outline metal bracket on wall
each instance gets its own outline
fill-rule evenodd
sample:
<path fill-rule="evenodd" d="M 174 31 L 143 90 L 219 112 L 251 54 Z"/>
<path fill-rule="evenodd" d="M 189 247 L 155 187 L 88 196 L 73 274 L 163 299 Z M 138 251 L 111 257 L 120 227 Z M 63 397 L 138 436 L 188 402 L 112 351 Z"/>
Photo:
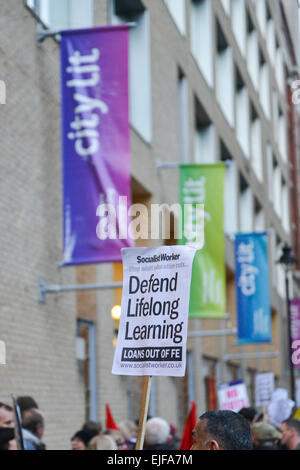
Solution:
<path fill-rule="evenodd" d="M 262 358 L 262 359 L 266 358 L 270 358 L 270 359 L 279 357 L 279 353 L 280 352 L 277 351 L 273 352 L 264 352 L 248 353 L 232 354 L 228 354 L 224 356 L 224 361 L 236 360 L 243 359 L 258 359 Z"/>
<path fill-rule="evenodd" d="M 196 331 L 192 331 L 188 333 L 188 337 L 191 338 L 205 337 L 212 336 L 220 336 L 231 335 L 235 335 L 237 334 L 237 330 L 235 327 L 234 329 L 208 330 Z"/>
<path fill-rule="evenodd" d="M 60 31 L 56 31 L 47 29 L 38 28 L 37 33 L 37 41 L 40 46 L 47 37 L 53 37 L 57 40 L 60 40 Z"/>
<path fill-rule="evenodd" d="M 52 293 L 69 292 L 77 291 L 98 290 L 113 289 L 118 288 L 122 288 L 123 284 L 122 282 L 99 283 L 95 284 L 89 284 L 67 285 L 47 285 L 46 281 L 42 277 L 39 282 L 39 303 L 46 303 L 46 294 Z"/>

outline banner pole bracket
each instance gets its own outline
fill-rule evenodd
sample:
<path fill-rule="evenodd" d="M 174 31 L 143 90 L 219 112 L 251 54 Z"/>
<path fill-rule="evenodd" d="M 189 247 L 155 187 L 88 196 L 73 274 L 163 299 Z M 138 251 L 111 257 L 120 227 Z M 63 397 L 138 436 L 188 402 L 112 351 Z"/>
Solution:
<path fill-rule="evenodd" d="M 187 165 L 190 163 L 196 163 L 194 162 L 171 162 L 163 161 L 158 158 L 156 160 L 156 169 L 159 170 L 164 169 L 168 169 L 179 168 L 181 164 L 182 165 L 184 166 L 186 163 Z M 226 168 L 228 168 L 231 166 L 232 162 L 233 161 L 229 159 L 224 161 Z"/>
<path fill-rule="evenodd" d="M 156 168 L 157 170 L 175 168 L 179 168 L 180 164 L 180 162 L 164 162 L 159 159 L 156 159 Z"/>
<path fill-rule="evenodd" d="M 41 46 L 45 39 L 49 37 L 53 37 L 56 41 L 59 41 L 60 39 L 60 31 L 58 30 L 54 30 L 48 29 L 45 25 L 40 22 L 39 21 L 37 28 L 37 42 L 39 46 Z"/>
<path fill-rule="evenodd" d="M 55 38 L 59 42 L 61 38 L 60 34 L 61 30 L 57 30 L 45 29 L 40 23 L 37 32 L 37 39 L 38 45 L 41 45 L 46 38 L 51 37 Z M 137 23 L 135 22 L 130 22 L 128 23 L 124 23 L 130 28 L 131 28 L 135 27 Z M 113 26 L 111 25 L 104 25 L 107 26 Z"/>
<path fill-rule="evenodd" d="M 47 285 L 45 279 L 41 278 L 39 281 L 39 303 L 46 304 L 46 294 L 52 293 L 71 292 L 77 291 L 98 290 L 113 289 L 118 288 L 122 288 L 123 284 L 122 282 L 115 282 L 103 283 L 89 284 L 67 285 Z"/>

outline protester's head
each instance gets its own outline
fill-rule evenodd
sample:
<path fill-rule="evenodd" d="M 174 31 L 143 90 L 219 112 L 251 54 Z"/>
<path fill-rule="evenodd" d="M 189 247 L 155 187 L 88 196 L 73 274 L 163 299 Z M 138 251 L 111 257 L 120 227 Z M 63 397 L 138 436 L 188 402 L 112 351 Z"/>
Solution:
<path fill-rule="evenodd" d="M 92 421 L 88 421 L 84 423 L 82 427 L 82 430 L 86 430 L 87 429 L 92 430 L 98 433 L 99 435 L 102 431 L 102 424 L 100 422 Z"/>
<path fill-rule="evenodd" d="M 300 421 L 294 418 L 289 418 L 291 419 L 286 420 L 282 423 L 280 431 L 281 431 L 282 435 L 281 444 L 286 446 L 289 450 L 294 450 L 300 443 Z"/>
<path fill-rule="evenodd" d="M 229 411 L 216 410 L 207 412 L 201 415 L 193 431 L 193 439 L 194 443 L 190 450 L 251 450 L 253 446 L 251 429 L 247 420 L 240 414 Z"/>
<path fill-rule="evenodd" d="M 127 449 L 127 445 L 124 437 L 121 432 L 121 431 L 113 429 L 108 429 L 102 434 L 108 435 L 115 441 L 119 450 L 123 450 Z"/>
<path fill-rule="evenodd" d="M 251 407 L 245 407 L 240 410 L 239 413 L 240 414 L 246 418 L 250 425 L 254 423 L 254 420 L 257 414 L 257 410 L 255 408 Z"/>
<path fill-rule="evenodd" d="M 137 425 L 133 422 L 135 421 L 126 420 L 121 422 L 118 425 L 120 431 L 125 439 L 129 440 L 138 438 L 137 437 L 138 428 Z"/>
<path fill-rule="evenodd" d="M 15 438 L 15 433 L 13 428 L 7 428 L 4 427 L 0 428 L 0 451 L 3 450 L 17 450 L 17 446 Z"/>
<path fill-rule="evenodd" d="M 96 436 L 91 440 L 89 444 L 89 448 L 92 450 L 118 450 L 118 446 L 114 440 L 111 436 L 102 434 L 103 435 Z"/>
<path fill-rule="evenodd" d="M 253 438 L 254 444 L 258 446 L 275 446 L 282 437 L 281 433 L 271 423 L 265 422 L 254 423 L 253 428 L 252 426 Z"/>
<path fill-rule="evenodd" d="M 0 428 L 14 428 L 14 424 L 13 411 L 12 407 L 1 402 L 0 403 Z"/>
<path fill-rule="evenodd" d="M 72 450 L 87 450 L 89 446 L 90 441 L 98 434 L 97 432 L 90 429 L 85 429 L 87 430 L 81 430 L 75 433 L 71 439 Z"/>
<path fill-rule="evenodd" d="M 168 423 L 163 418 L 155 417 L 148 420 L 146 424 L 145 435 L 145 443 L 147 446 L 151 446 L 165 444 L 167 443 L 170 432 L 170 427 Z"/>
<path fill-rule="evenodd" d="M 45 426 L 45 422 L 43 417 L 41 413 L 34 409 L 30 409 L 32 410 L 27 410 L 25 415 L 22 421 L 23 428 L 27 429 L 29 431 L 40 439 L 42 438 L 44 432 Z"/>
<path fill-rule="evenodd" d="M 17 402 L 19 406 L 21 413 L 21 414 L 23 418 L 23 413 L 29 410 L 33 409 L 37 409 L 39 408 L 37 403 L 36 402 L 32 397 L 28 396 L 19 396 L 21 397 L 17 397 Z"/>

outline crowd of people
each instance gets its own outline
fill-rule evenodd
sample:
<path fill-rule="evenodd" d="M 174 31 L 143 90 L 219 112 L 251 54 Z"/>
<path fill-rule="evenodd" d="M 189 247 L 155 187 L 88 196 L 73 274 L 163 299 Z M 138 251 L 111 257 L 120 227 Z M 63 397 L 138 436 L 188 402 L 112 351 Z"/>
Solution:
<path fill-rule="evenodd" d="M 257 451 L 264 450 L 300 450 L 300 421 L 292 417 L 282 422 L 280 429 L 268 421 L 268 417 L 258 413 L 254 408 L 243 408 L 237 413 L 230 411 L 219 410 L 206 412 L 200 417 L 193 432 L 193 444 L 190 450 L 253 450 Z"/>
<path fill-rule="evenodd" d="M 244 408 L 237 413 L 221 410 L 209 411 L 200 416 L 192 432 L 191 450 L 300 450 L 300 421 L 292 417 L 282 423 L 280 429 L 270 423 L 264 415 L 259 413 L 253 408 Z M 70 438 L 70 450 L 135 450 L 138 431 L 138 423 L 129 420 L 125 420 L 113 426 L 114 429 L 104 429 L 100 422 L 88 421 Z M 45 427 L 45 419 L 35 400 L 30 397 L 18 397 L 17 401 L 21 415 L 23 441 L 25 450 L 47 450 L 43 439 Z M 176 450 L 180 448 L 180 440 L 176 434 L 176 428 L 160 417 L 148 417 L 145 432 L 144 450 Z M 12 407 L 0 401 L 0 450 L 17 450 L 17 431 Z"/>

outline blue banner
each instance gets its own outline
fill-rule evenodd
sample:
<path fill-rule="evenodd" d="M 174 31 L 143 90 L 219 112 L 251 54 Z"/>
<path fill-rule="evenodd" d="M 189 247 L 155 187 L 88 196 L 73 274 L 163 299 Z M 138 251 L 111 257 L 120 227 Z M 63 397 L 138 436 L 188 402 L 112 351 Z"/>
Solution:
<path fill-rule="evenodd" d="M 269 342 L 271 341 L 271 313 L 269 283 L 268 255 L 267 248 L 267 233 L 253 233 L 251 234 L 236 234 L 235 239 L 235 264 L 237 313 L 238 317 L 238 344 Z"/>

